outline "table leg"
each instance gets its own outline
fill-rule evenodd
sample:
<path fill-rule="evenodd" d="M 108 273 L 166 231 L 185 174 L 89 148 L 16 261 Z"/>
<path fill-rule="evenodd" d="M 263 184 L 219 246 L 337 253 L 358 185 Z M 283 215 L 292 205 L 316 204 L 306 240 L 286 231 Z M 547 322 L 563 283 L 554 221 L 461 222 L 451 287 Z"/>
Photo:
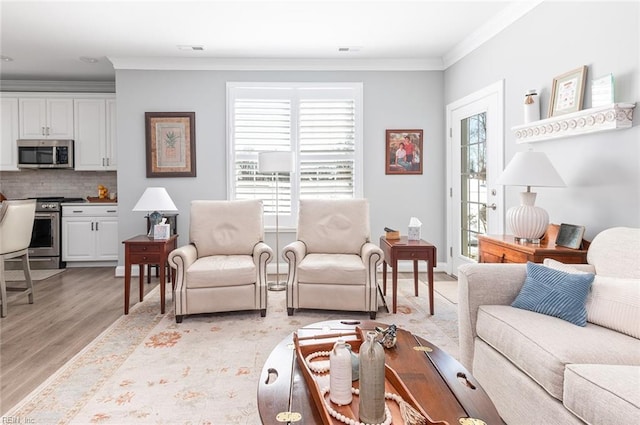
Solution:
<path fill-rule="evenodd" d="M 434 316 L 434 284 L 433 269 L 435 261 L 435 252 L 433 252 L 429 261 L 428 262 L 428 274 L 429 296 L 430 314 Z"/>
<path fill-rule="evenodd" d="M 129 260 L 129 255 L 127 252 L 125 255 L 125 267 L 124 290 L 124 313 L 126 316 L 129 312 L 130 293 L 131 279 L 131 263 Z"/>
<path fill-rule="evenodd" d="M 139 275 L 140 273 L 139 282 L 139 299 L 141 303 L 143 301 L 144 293 L 144 275 L 145 265 L 141 264 L 139 266 Z"/>
<path fill-rule="evenodd" d="M 161 299 L 161 314 L 165 314 L 165 290 L 166 284 L 165 277 L 165 273 L 166 267 L 165 269 L 166 260 L 167 262 L 166 256 L 163 256 L 162 266 L 158 265 L 160 276 L 159 275 L 159 280 Z"/>
<path fill-rule="evenodd" d="M 392 279 L 393 301 L 393 313 L 395 314 L 397 310 L 397 274 L 398 276 L 397 267 L 398 266 L 397 261 L 397 260 L 393 262 L 392 267 Z"/>
<path fill-rule="evenodd" d="M 414 291 L 416 298 L 418 295 L 418 261 L 414 259 L 413 263 L 414 283 Z"/>
<path fill-rule="evenodd" d="M 383 261 L 382 271 L 383 277 L 382 275 L 383 281 L 383 295 L 386 295 L 387 285 L 387 265 L 386 261 Z"/>

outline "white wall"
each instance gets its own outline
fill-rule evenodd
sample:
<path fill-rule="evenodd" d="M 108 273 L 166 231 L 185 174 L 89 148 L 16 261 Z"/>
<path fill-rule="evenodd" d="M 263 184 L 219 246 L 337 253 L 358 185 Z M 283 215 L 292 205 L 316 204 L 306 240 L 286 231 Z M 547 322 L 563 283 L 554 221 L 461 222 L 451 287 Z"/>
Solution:
<path fill-rule="evenodd" d="M 188 241 L 189 202 L 195 199 L 226 199 L 226 85 L 227 81 L 342 82 L 362 82 L 364 89 L 364 195 L 370 201 L 372 238 L 376 243 L 385 226 L 398 228 L 405 233 L 410 216 L 416 216 L 423 222 L 422 237 L 439 247 L 439 261 L 445 261 L 445 193 L 443 72 L 271 72 L 193 71 L 139 71 L 117 70 L 116 79 L 119 159 L 118 164 L 119 237 L 122 241 L 145 230 L 144 214 L 130 211 L 146 186 L 165 186 L 179 209 L 178 229 L 181 244 Z M 144 112 L 194 111 L 196 115 L 196 142 L 197 178 L 146 178 Z M 388 176 L 384 173 L 385 151 L 385 129 L 424 129 L 424 175 Z M 280 248 L 293 237 L 292 232 L 281 239 Z M 123 251 L 121 247 L 119 264 L 123 265 Z M 275 246 L 270 236 L 266 243 Z"/>
<path fill-rule="evenodd" d="M 638 125 L 640 112 L 636 109 L 633 128 L 599 134 L 517 145 L 511 127 L 523 123 L 523 107 L 524 93 L 531 88 L 541 88 L 542 116 L 546 117 L 552 81 L 554 77 L 583 65 L 588 66 L 585 108 L 591 107 L 591 91 L 589 87 L 591 79 L 610 73 L 614 74 L 616 102 L 640 102 L 640 35 L 639 30 L 640 6 L 639 2 L 544 2 L 507 29 L 445 71 L 445 105 L 501 79 L 505 79 L 505 165 L 515 152 L 530 149 L 546 152 L 567 184 L 567 188 L 533 188 L 538 193 L 537 204 L 548 210 L 551 222 L 586 225 L 586 238 L 590 239 L 603 229 L 614 226 L 640 227 L 640 129 Z M 522 188 L 508 187 L 506 191 L 506 208 L 518 204 L 518 193 Z"/>

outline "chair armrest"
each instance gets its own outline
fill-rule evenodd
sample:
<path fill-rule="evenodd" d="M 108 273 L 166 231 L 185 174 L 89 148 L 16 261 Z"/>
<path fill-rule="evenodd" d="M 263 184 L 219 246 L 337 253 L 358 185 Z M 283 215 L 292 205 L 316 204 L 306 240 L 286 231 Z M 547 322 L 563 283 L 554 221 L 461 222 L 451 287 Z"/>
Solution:
<path fill-rule="evenodd" d="M 178 274 L 183 273 L 198 259 L 196 246 L 192 244 L 190 244 L 178 248 L 174 250 L 169 254 L 168 261 L 171 267 L 177 270 Z"/>
<path fill-rule="evenodd" d="M 526 276 L 526 264 L 491 264 L 487 263 L 475 264 L 464 264 L 458 268 L 458 309 L 460 356 L 461 362 L 468 370 L 472 371 L 474 340 L 476 336 L 477 309 L 482 305 L 509 305 L 513 302 L 523 286 Z"/>
<path fill-rule="evenodd" d="M 253 261 L 256 266 L 265 265 L 270 262 L 273 258 L 274 254 L 272 248 L 263 242 L 259 242 L 254 246 L 253 251 Z"/>
<path fill-rule="evenodd" d="M 368 242 L 362 245 L 361 252 L 361 256 L 362 260 L 365 265 L 367 272 L 368 278 L 369 276 L 368 282 L 376 282 L 377 267 L 383 262 L 384 256 L 382 249 L 378 245 Z"/>
<path fill-rule="evenodd" d="M 306 245 L 301 241 L 294 241 L 283 248 L 282 256 L 288 263 L 290 272 L 297 267 L 302 259 L 306 256 L 307 252 Z"/>

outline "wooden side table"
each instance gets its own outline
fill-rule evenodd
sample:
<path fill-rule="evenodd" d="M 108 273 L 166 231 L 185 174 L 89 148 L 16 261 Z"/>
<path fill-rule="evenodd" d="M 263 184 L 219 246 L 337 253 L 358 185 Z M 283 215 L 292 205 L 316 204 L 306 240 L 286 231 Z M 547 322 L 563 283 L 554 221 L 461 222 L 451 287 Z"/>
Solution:
<path fill-rule="evenodd" d="M 555 243 L 555 237 L 542 240 L 539 244 L 517 242 L 514 236 L 508 235 L 478 235 L 479 247 L 479 263 L 525 263 L 529 261 L 536 263 L 542 263 L 545 258 L 553 259 L 564 263 L 573 264 L 587 263 L 587 253 L 588 241 L 583 242 L 583 249 L 574 249 L 556 246 Z"/>
<path fill-rule="evenodd" d="M 165 267 L 170 252 L 177 247 L 177 234 L 171 236 L 166 240 L 156 240 L 145 235 L 139 235 L 124 241 L 125 249 L 124 313 L 128 315 L 129 309 L 130 292 L 131 282 L 131 266 L 135 264 L 139 265 L 139 301 L 143 301 L 143 291 L 144 273 L 145 265 L 152 264 L 160 264 L 160 278 L 161 314 L 165 313 Z M 175 270 L 171 269 L 171 275 L 172 287 L 175 283 Z"/>
<path fill-rule="evenodd" d="M 383 235 L 380 239 L 380 246 L 384 253 L 383 270 L 383 294 L 386 295 L 387 279 L 387 263 L 392 267 L 393 313 L 395 314 L 397 310 L 397 268 L 398 260 L 413 260 L 414 282 L 414 286 L 415 296 L 418 296 L 418 261 L 421 260 L 427 261 L 428 269 L 429 300 L 430 314 L 434 315 L 434 290 L 433 269 L 437 259 L 437 251 L 435 246 L 423 240 L 409 240 L 405 235 L 398 239 L 388 240 Z"/>

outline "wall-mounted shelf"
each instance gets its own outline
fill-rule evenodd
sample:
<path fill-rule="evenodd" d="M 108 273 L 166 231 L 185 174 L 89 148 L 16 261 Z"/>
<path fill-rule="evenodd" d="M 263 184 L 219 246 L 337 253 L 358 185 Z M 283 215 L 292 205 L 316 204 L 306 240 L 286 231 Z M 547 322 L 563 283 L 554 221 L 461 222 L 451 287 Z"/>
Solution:
<path fill-rule="evenodd" d="M 515 134 L 517 143 L 526 143 L 553 139 L 597 132 L 628 128 L 632 127 L 633 113 L 636 103 L 616 103 L 610 105 L 587 109 L 522 125 L 511 127 Z"/>

